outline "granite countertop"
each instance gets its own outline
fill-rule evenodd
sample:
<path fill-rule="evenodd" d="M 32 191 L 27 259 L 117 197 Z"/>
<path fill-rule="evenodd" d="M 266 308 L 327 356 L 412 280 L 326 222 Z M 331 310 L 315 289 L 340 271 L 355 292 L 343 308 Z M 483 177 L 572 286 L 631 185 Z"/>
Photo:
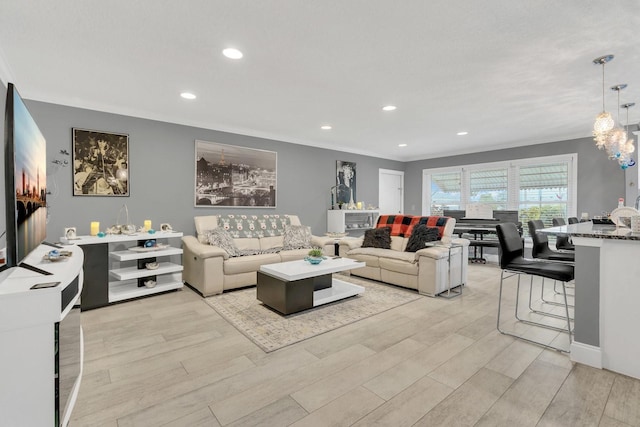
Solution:
<path fill-rule="evenodd" d="M 547 228 L 539 231 L 549 234 L 566 234 L 575 237 L 597 238 L 604 239 L 631 240 L 640 240 L 640 233 L 633 233 L 629 228 L 621 226 L 617 227 L 613 225 L 596 225 L 589 221 L 581 223 L 555 227 Z"/>

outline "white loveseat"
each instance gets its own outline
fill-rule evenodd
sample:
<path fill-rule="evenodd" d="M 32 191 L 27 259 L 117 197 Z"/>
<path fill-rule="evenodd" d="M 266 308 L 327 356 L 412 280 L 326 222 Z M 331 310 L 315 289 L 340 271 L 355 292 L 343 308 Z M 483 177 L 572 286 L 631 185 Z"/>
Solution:
<path fill-rule="evenodd" d="M 215 215 L 208 216 L 198 216 L 194 218 L 197 236 L 183 236 L 183 280 L 198 291 L 204 296 L 219 294 L 226 290 L 255 285 L 257 281 L 257 271 L 261 265 L 281 262 L 302 259 L 308 254 L 309 249 L 282 250 L 275 253 L 267 253 L 232 257 L 222 248 L 208 244 L 206 237 L 207 232 L 219 227 L 219 216 Z M 263 237 L 242 237 L 232 239 L 239 250 L 271 250 L 283 246 L 283 235 Z M 334 255 L 334 239 L 327 237 L 312 236 L 311 245 L 323 248 L 326 255 Z M 294 215 L 282 215 L 289 218 L 290 225 L 301 225 L 299 218 Z M 228 218 L 229 214 L 220 217 Z"/>
<path fill-rule="evenodd" d="M 455 219 L 446 217 L 415 217 L 406 215 L 380 216 L 377 227 L 386 226 L 379 223 L 389 218 L 399 226 L 387 225 L 392 228 L 391 237 L 391 249 L 384 249 L 369 247 L 362 247 L 363 238 L 353 239 L 341 239 L 339 247 L 339 255 L 367 263 L 366 267 L 352 270 L 351 274 L 399 286 L 417 290 L 421 294 L 429 296 L 435 296 L 447 290 L 449 285 L 449 274 L 451 274 L 451 287 L 466 284 L 467 276 L 468 250 L 469 243 L 467 239 L 453 239 L 452 235 L 455 225 Z M 404 231 L 408 231 L 409 223 L 413 220 L 414 224 L 418 223 L 422 219 L 423 223 L 443 224 L 439 227 L 441 243 L 445 244 L 454 243 L 462 247 L 456 247 L 451 250 L 451 267 L 449 271 L 449 250 L 444 247 L 427 247 L 414 252 L 405 252 L 409 237 L 402 235 Z M 405 226 L 400 226 L 404 219 Z"/>

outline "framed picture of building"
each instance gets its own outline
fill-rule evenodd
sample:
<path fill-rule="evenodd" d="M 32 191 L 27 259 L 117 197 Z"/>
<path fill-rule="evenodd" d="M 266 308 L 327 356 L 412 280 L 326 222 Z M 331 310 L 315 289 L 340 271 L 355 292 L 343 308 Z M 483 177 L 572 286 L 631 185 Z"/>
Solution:
<path fill-rule="evenodd" d="M 73 128 L 72 133 L 73 169 L 73 196 L 129 196 L 129 136 L 125 134 Z"/>
<path fill-rule="evenodd" d="M 339 159 L 336 163 L 336 201 L 339 205 L 348 203 L 357 200 L 356 187 L 356 162 L 340 161 Z"/>
<path fill-rule="evenodd" d="M 276 208 L 277 171 L 277 152 L 270 151 L 204 141 L 195 140 L 195 179 L 194 198 L 196 207 L 237 207 Z"/>

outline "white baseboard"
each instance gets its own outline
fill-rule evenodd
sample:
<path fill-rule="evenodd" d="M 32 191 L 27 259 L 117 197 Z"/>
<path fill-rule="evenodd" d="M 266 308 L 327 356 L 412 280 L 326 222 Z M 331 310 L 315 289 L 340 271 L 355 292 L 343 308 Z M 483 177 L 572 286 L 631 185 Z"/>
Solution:
<path fill-rule="evenodd" d="M 572 361 L 587 365 L 595 368 L 602 369 L 602 353 L 600 347 L 596 347 L 594 346 L 574 341 L 571 345 L 570 353 L 570 357 Z"/>

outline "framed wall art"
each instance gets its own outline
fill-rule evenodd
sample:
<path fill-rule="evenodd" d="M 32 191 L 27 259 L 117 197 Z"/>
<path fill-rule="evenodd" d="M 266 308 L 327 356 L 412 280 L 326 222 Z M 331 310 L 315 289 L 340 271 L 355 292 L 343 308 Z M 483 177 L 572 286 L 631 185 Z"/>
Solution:
<path fill-rule="evenodd" d="M 129 196 L 129 136 L 125 134 L 73 128 L 72 132 L 73 150 L 73 165 L 74 169 L 73 178 L 74 183 L 73 190 L 73 196 Z"/>
<path fill-rule="evenodd" d="M 356 162 L 340 161 L 339 159 L 336 163 L 336 202 L 339 204 L 346 204 L 351 202 L 357 200 L 356 187 Z"/>
<path fill-rule="evenodd" d="M 194 191 L 195 207 L 237 207 L 276 208 L 277 170 L 277 152 L 195 140 L 195 186 Z"/>

